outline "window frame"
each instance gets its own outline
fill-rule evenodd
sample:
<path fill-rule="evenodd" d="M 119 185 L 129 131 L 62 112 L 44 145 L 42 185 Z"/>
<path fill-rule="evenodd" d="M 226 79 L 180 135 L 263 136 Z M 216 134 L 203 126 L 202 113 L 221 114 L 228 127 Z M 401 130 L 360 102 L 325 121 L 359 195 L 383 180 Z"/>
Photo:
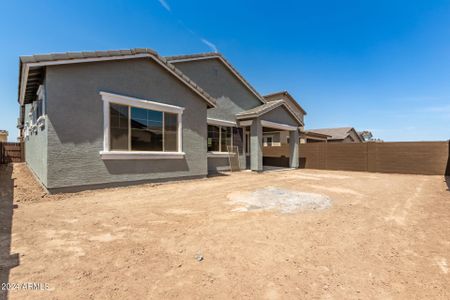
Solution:
<path fill-rule="evenodd" d="M 273 147 L 273 145 L 274 135 L 264 135 L 263 138 L 263 146 L 266 147 Z M 270 145 L 268 140 L 268 139 L 270 139 Z"/>
<path fill-rule="evenodd" d="M 208 156 L 219 156 L 223 155 L 227 156 L 231 153 L 232 154 L 234 154 L 234 152 L 225 151 L 221 151 L 222 147 L 222 128 L 225 127 L 230 128 L 231 130 L 231 138 L 230 136 L 231 145 L 229 146 L 233 147 L 234 146 L 234 142 L 233 140 L 234 136 L 233 129 L 234 126 L 225 125 L 207 124 L 207 126 L 214 126 L 219 128 L 219 138 L 218 136 L 219 142 L 219 151 L 207 151 Z M 207 130 L 207 133 L 209 133 L 209 130 Z M 208 140 L 208 135 L 207 138 Z"/>
<path fill-rule="evenodd" d="M 182 115 L 185 108 L 153 101 L 126 96 L 101 91 L 100 94 L 103 101 L 103 120 L 104 124 L 103 145 L 103 150 L 99 152 L 102 159 L 179 159 L 184 158 L 185 154 L 183 151 L 182 134 Z M 132 106 L 133 107 L 156 111 L 170 113 L 177 115 L 177 151 L 169 151 L 165 152 L 161 151 L 133 151 L 128 148 L 130 150 L 111 150 L 110 145 L 110 103 L 127 106 L 130 112 Z"/>

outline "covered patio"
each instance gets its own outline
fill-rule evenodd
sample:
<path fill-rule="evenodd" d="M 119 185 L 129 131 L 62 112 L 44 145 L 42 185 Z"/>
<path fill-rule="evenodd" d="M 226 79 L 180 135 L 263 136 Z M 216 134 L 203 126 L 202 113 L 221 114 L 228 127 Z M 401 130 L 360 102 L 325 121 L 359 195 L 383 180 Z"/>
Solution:
<path fill-rule="evenodd" d="M 303 123 L 283 100 L 278 100 L 267 103 L 257 108 L 242 112 L 236 115 L 240 127 L 243 128 L 244 136 L 244 153 L 246 157 L 246 167 L 252 171 L 261 172 L 265 169 L 263 162 L 263 146 L 264 148 L 263 132 L 267 131 L 288 132 L 289 158 L 289 168 L 298 168 L 299 164 L 299 155 L 298 151 L 299 143 L 299 131 L 302 127 Z"/>

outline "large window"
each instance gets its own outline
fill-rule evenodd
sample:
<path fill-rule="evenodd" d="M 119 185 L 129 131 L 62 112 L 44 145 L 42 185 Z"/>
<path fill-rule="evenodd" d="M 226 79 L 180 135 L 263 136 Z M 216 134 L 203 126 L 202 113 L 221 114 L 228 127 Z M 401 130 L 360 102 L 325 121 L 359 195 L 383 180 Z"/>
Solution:
<path fill-rule="evenodd" d="M 110 150 L 143 151 L 176 152 L 178 148 L 178 115 L 173 113 L 164 112 L 129 106 L 112 103 L 110 105 Z"/>
<path fill-rule="evenodd" d="M 208 125 L 208 136 L 207 143 L 209 152 L 229 152 L 228 146 L 233 146 L 233 128 L 224 126 Z"/>

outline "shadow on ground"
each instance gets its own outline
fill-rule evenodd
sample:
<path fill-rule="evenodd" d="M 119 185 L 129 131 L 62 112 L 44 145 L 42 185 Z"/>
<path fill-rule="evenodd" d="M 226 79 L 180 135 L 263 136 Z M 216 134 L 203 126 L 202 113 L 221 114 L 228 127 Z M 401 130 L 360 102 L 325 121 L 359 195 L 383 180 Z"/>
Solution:
<path fill-rule="evenodd" d="M 14 190 L 14 180 L 12 176 L 13 167 L 11 163 L 8 165 L 0 165 L 0 284 L 9 283 L 9 278 L 10 270 L 19 265 L 19 254 L 10 254 L 11 248 L 11 236 L 13 212 L 14 206 L 13 202 Z M 8 294 L 7 290 L 0 289 L 0 299 L 3 300 L 8 298 Z"/>

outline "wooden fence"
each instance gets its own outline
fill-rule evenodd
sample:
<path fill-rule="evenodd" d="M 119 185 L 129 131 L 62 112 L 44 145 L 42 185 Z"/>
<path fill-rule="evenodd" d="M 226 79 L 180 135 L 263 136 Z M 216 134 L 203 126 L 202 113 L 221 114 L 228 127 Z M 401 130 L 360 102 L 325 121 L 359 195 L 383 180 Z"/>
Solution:
<path fill-rule="evenodd" d="M 449 140 L 444 142 L 409 142 L 357 143 L 346 144 L 334 143 L 312 143 L 299 145 L 299 162 L 300 168 L 360 171 L 392 173 L 441 175 L 445 174 L 450 175 L 450 164 L 449 160 L 450 144 Z M 267 147 L 263 150 L 264 156 L 285 156 L 289 157 L 289 148 L 286 144 L 280 147 Z"/>
<path fill-rule="evenodd" d="M 24 144 L 22 143 L 10 143 L 0 142 L 0 164 L 5 164 L 13 162 L 23 162 L 24 160 Z"/>

